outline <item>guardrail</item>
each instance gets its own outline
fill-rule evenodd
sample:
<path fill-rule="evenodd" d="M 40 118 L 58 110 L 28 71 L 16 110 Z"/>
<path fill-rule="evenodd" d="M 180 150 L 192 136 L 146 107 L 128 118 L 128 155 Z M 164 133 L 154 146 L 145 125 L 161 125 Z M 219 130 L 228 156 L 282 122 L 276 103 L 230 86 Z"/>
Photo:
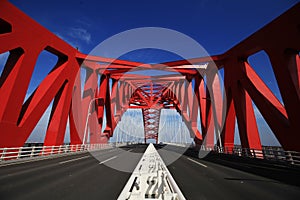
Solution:
<path fill-rule="evenodd" d="M 282 149 L 279 148 L 265 147 L 262 149 L 251 149 L 236 147 L 231 148 L 215 146 L 213 147 L 207 147 L 203 146 L 202 145 L 201 150 L 212 151 L 220 153 L 229 154 L 246 157 L 270 160 L 281 162 L 283 162 L 295 165 L 300 165 L 300 152 L 292 151 L 286 151 Z"/>
<path fill-rule="evenodd" d="M 97 150 L 101 149 L 112 148 L 112 144 L 79 144 L 77 145 L 71 145 L 49 146 L 40 146 L 22 147 L 4 148 L 0 148 L 0 162 L 2 161 L 15 159 L 35 157 L 42 156 L 56 155 L 72 153 L 80 152 Z"/>
<path fill-rule="evenodd" d="M 189 143 L 175 143 L 165 142 L 161 144 L 176 146 L 181 147 L 189 147 L 192 145 Z"/>
<path fill-rule="evenodd" d="M 44 156 L 48 156 L 52 155 L 52 156 L 64 154 L 80 152 L 91 151 L 110 148 L 116 147 L 120 147 L 132 144 L 136 144 L 132 142 L 124 142 L 123 143 L 119 143 L 97 144 L 86 144 L 70 145 L 48 146 L 40 146 L 20 147 L 4 148 L 0 148 L 0 162 L 2 162 L 6 160 L 10 160 L 24 158 L 31 158 Z"/>

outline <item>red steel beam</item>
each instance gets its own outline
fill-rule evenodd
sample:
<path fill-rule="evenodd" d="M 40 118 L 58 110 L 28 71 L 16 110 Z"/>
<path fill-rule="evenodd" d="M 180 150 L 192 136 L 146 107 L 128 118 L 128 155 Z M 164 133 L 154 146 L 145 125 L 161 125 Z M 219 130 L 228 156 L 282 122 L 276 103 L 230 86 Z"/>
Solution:
<path fill-rule="evenodd" d="M 222 118 L 225 118 L 224 127 L 222 134 L 222 144 L 226 147 L 232 148 L 234 143 L 234 134 L 235 118 L 237 120 L 242 147 L 262 149 L 252 102 L 254 102 L 260 112 L 274 133 L 281 145 L 287 150 L 300 151 L 300 147 L 297 143 L 300 139 L 299 131 L 300 127 L 300 69 L 299 50 L 300 38 L 298 34 L 300 13 L 300 7 L 299 3 L 269 24 L 223 54 L 210 57 L 197 58 L 156 64 L 150 64 L 86 55 L 78 51 L 31 19 L 6 0 L 2 0 L 0 4 L 1 29 L 0 40 L 0 53 L 11 52 L 2 73 L 0 84 L 1 88 L 0 93 L 1 100 L 0 117 L 0 147 L 22 146 L 28 138 L 52 100 L 53 104 L 44 143 L 46 145 L 59 145 L 63 143 L 67 120 L 69 115 L 70 126 L 71 144 L 82 144 L 86 117 L 90 120 L 91 143 L 107 142 L 126 109 L 133 106 L 148 109 L 137 104 L 149 102 L 148 107 L 155 106 L 156 110 L 164 108 L 163 102 L 169 102 L 169 108 L 176 108 L 182 116 L 192 135 L 196 135 L 199 145 L 204 138 L 208 147 L 214 145 L 214 131 L 222 127 Z M 265 51 L 270 59 L 283 101 L 281 103 L 247 62 L 247 58 L 261 50 Z M 45 49 L 59 58 L 56 65 L 35 90 L 33 94 L 24 102 L 27 91 L 38 56 Z M 211 68 L 219 69 L 224 67 L 225 92 L 227 96 L 227 111 L 223 112 L 223 100 L 218 76 L 209 76 Z M 126 74 L 129 70 L 134 71 L 146 69 L 160 69 L 178 73 L 177 75 L 163 76 L 143 76 L 136 74 Z M 84 85 L 84 96 L 81 97 L 80 79 L 76 78 L 82 63 L 86 69 L 88 75 Z M 208 70 L 197 71 L 192 65 L 208 63 Z M 94 98 L 98 98 L 96 102 L 96 107 L 92 107 L 92 111 L 88 111 L 89 105 Z M 104 136 L 101 132 L 104 116 L 107 121 Z M 201 134 L 197 127 L 197 122 L 198 114 L 201 120 Z M 152 132 L 147 134 L 145 138 L 158 138 Z M 100 85 L 97 85 L 97 76 L 101 74 Z M 111 93 L 109 82 L 114 79 Z M 72 106 L 78 106 L 78 112 L 73 111 Z M 206 77 L 208 83 L 204 83 L 202 75 Z M 186 78 L 188 84 L 183 84 Z"/>

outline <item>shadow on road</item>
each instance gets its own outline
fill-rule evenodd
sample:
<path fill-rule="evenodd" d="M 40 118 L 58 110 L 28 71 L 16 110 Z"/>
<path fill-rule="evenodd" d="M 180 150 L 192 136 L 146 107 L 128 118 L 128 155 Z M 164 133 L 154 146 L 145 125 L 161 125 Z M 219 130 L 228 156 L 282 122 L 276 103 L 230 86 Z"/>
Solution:
<path fill-rule="evenodd" d="M 241 157 L 234 155 L 223 154 L 219 154 L 214 152 L 210 152 L 206 157 L 202 158 L 202 160 L 217 164 L 235 169 L 268 178 L 274 180 L 274 183 L 278 181 L 284 183 L 300 187 L 300 167 L 295 165 L 267 160 L 258 159 L 252 158 Z M 189 157 L 198 158 L 198 152 L 192 149 L 188 149 L 184 155 Z M 235 178 L 228 178 L 228 179 L 232 180 Z M 252 181 L 257 181 L 256 179 Z"/>

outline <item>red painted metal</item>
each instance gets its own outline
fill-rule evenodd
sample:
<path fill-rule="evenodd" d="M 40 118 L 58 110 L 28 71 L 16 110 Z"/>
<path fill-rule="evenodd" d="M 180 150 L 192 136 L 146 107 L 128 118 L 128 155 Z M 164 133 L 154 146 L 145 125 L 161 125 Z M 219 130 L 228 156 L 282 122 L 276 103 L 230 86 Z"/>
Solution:
<path fill-rule="evenodd" d="M 144 125 L 144 134 L 145 132 L 144 138 L 144 142 L 146 143 L 148 139 L 155 139 L 156 143 L 158 143 L 158 135 L 159 127 L 160 115 L 161 109 L 157 109 L 147 108 L 146 109 L 142 109 Z"/>
<path fill-rule="evenodd" d="M 65 135 L 66 125 L 69 118 L 69 131 L 72 144 L 81 144 L 88 133 L 91 143 L 107 142 L 125 112 L 128 108 L 143 109 L 145 139 L 158 139 L 160 115 L 161 109 L 176 109 L 181 115 L 190 132 L 190 136 L 195 138 L 196 144 L 210 146 L 215 145 L 215 138 L 221 130 L 221 140 L 218 144 L 232 150 L 234 143 L 235 121 L 237 121 L 242 147 L 261 149 L 261 142 L 253 107 L 254 103 L 284 149 L 300 151 L 300 137 L 299 133 L 300 127 L 300 60 L 299 56 L 300 44 L 299 29 L 300 7 L 299 3 L 269 24 L 223 54 L 210 57 L 206 57 L 155 64 L 148 64 L 95 56 L 88 56 L 78 51 L 31 19 L 6 0 L 1 0 L 0 5 L 0 53 L 9 52 L 9 57 L 2 72 L 0 84 L 1 88 L 0 93 L 1 104 L 0 109 L 0 147 L 22 146 L 30 135 L 50 103 L 54 100 L 44 142 L 45 145 L 62 145 Z M 283 101 L 279 101 L 257 74 L 246 59 L 261 50 L 265 51 L 269 57 Z M 24 101 L 37 58 L 44 49 L 58 57 L 58 62 L 26 101 Z M 174 71 L 179 74 L 166 76 L 152 76 L 140 75 L 126 72 L 136 69 L 140 70 L 155 69 Z M 224 89 L 227 99 L 223 96 L 217 70 L 224 68 Z M 208 70 L 197 71 L 192 65 L 208 63 Z M 80 67 L 87 71 L 85 80 L 79 79 Z M 81 95 L 81 81 L 84 81 L 83 95 Z M 198 118 L 200 118 L 201 130 L 198 129 Z M 104 117 L 107 123 L 104 128 Z"/>

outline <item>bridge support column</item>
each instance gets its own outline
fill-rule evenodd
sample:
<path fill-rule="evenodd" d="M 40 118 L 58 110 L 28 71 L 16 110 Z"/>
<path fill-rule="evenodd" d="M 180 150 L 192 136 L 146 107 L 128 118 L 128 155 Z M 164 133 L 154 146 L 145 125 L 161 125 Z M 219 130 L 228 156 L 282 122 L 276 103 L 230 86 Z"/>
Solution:
<path fill-rule="evenodd" d="M 232 152 L 234 145 L 235 126 L 235 118 L 236 114 L 235 113 L 233 100 L 230 91 L 227 91 L 230 89 L 226 90 L 227 95 L 227 110 L 224 127 L 221 135 L 223 146 L 227 152 Z"/>
<path fill-rule="evenodd" d="M 241 89 L 241 85 L 237 84 L 232 89 L 235 108 L 237 119 L 242 147 L 245 148 L 258 149 L 262 149 L 261 144 L 260 138 L 256 121 L 253 108 L 251 99 L 247 92 L 242 87 Z"/>

